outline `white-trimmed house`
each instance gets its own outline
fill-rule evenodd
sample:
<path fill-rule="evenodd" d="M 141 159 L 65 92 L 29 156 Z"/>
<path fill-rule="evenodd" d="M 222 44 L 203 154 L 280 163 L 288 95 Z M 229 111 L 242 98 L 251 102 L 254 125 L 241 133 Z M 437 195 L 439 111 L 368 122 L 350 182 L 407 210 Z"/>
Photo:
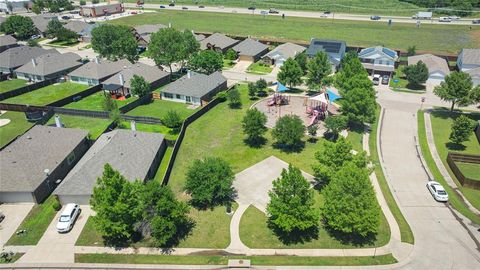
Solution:
<path fill-rule="evenodd" d="M 395 64 L 398 60 L 398 55 L 396 51 L 381 46 L 373 47 L 362 49 L 358 55 L 358 56 L 364 67 L 371 75 L 376 74 L 381 74 L 392 75 L 395 69 Z"/>
<path fill-rule="evenodd" d="M 430 54 L 424 54 L 422 55 L 417 55 L 408 57 L 408 65 L 412 65 L 417 64 L 420 60 L 427 66 L 429 73 L 429 77 L 426 84 L 438 85 L 445 80 L 445 77 L 449 75 L 450 71 L 446 60 L 440 57 Z"/>

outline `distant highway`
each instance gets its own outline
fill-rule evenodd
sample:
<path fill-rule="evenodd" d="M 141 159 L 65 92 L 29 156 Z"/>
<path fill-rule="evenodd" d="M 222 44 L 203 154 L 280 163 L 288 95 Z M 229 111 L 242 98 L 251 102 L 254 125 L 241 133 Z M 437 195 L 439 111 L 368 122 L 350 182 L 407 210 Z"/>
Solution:
<path fill-rule="evenodd" d="M 269 14 L 266 16 L 282 16 L 283 13 L 287 17 L 293 17 L 316 18 L 326 20 L 338 19 L 342 20 L 363 21 L 369 21 L 374 22 L 370 19 L 370 15 L 347 14 L 345 13 L 332 13 L 327 15 L 323 15 L 323 12 L 305 11 L 279 10 L 279 14 Z M 164 4 L 165 10 L 173 10 L 182 11 L 183 6 L 188 9 L 183 12 L 193 11 L 214 12 L 224 13 L 251 14 L 262 16 L 262 9 L 258 9 L 253 11 L 246 8 L 230 7 L 226 7 L 220 6 L 216 7 L 210 6 L 206 6 L 202 9 L 197 6 L 185 5 L 176 5 L 173 7 Z M 432 20 L 420 20 L 421 24 L 459 25 L 472 25 L 472 19 L 462 19 L 457 21 L 447 22 L 439 22 L 437 17 Z M 381 20 L 374 21 L 378 23 L 386 23 L 391 19 L 393 23 L 410 23 L 414 24 L 418 22 L 410 17 L 394 16 L 381 16 Z M 149 9 L 160 9 L 161 4 L 149 4 L 147 3 L 142 6 Z M 139 8 L 133 3 L 123 3 L 126 8 L 134 9 Z M 263 11 L 268 12 L 268 10 L 264 10 Z M 371 15 L 377 15 L 373 13 Z"/>

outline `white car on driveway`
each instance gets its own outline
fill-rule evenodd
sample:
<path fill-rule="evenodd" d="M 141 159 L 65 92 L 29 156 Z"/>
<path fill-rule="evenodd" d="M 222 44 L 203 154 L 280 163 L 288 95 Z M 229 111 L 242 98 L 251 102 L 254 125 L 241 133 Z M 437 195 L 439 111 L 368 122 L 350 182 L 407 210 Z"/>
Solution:
<path fill-rule="evenodd" d="M 57 231 L 60 233 L 64 233 L 68 232 L 72 229 L 75 222 L 79 215 L 81 210 L 78 204 L 70 203 L 66 205 L 64 210 L 62 211 L 56 227 Z"/>
<path fill-rule="evenodd" d="M 428 189 L 434 198 L 436 200 L 440 202 L 447 202 L 448 200 L 448 195 L 444 188 L 438 182 L 434 181 L 428 181 L 426 185 Z"/>

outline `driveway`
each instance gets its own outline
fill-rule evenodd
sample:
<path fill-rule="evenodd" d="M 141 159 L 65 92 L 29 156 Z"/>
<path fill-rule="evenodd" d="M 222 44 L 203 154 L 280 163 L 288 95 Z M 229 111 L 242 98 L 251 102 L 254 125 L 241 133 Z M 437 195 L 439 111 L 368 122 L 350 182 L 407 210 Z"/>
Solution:
<path fill-rule="evenodd" d="M 23 256 L 19 260 L 20 263 L 74 263 L 74 245 L 82 230 L 89 216 L 92 215 L 92 211 L 88 205 L 80 206 L 82 210 L 71 232 L 63 234 L 58 233 L 56 230 L 56 224 L 60 215 L 61 211 L 59 211 L 36 246 L 30 250 Z"/>
<path fill-rule="evenodd" d="M 254 62 L 248 61 L 239 60 L 235 66 L 230 69 L 230 71 L 237 72 L 244 72 L 248 69 L 247 68 Z"/>
<path fill-rule="evenodd" d="M 21 203 L 17 204 L 0 204 L 0 211 L 5 215 L 5 219 L 0 223 L 0 247 L 1 249 L 4 245 L 17 230 L 19 226 L 24 219 L 33 207 L 34 203 L 26 203 L 24 204 Z"/>

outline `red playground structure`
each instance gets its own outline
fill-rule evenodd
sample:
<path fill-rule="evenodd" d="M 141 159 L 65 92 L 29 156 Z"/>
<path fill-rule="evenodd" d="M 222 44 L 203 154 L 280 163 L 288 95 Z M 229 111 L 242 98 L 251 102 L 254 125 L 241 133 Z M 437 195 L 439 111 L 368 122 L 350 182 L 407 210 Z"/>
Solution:
<path fill-rule="evenodd" d="M 276 94 L 273 95 L 272 99 L 267 102 L 267 105 L 270 106 L 276 106 L 285 105 L 289 104 L 290 98 L 290 96 L 288 95 L 284 95 L 276 93 Z"/>
<path fill-rule="evenodd" d="M 321 102 L 314 101 L 310 101 L 310 106 L 306 106 L 306 114 L 309 116 L 310 120 L 308 126 L 314 125 L 315 124 L 319 121 L 323 120 L 327 117 L 328 104 Z"/>

